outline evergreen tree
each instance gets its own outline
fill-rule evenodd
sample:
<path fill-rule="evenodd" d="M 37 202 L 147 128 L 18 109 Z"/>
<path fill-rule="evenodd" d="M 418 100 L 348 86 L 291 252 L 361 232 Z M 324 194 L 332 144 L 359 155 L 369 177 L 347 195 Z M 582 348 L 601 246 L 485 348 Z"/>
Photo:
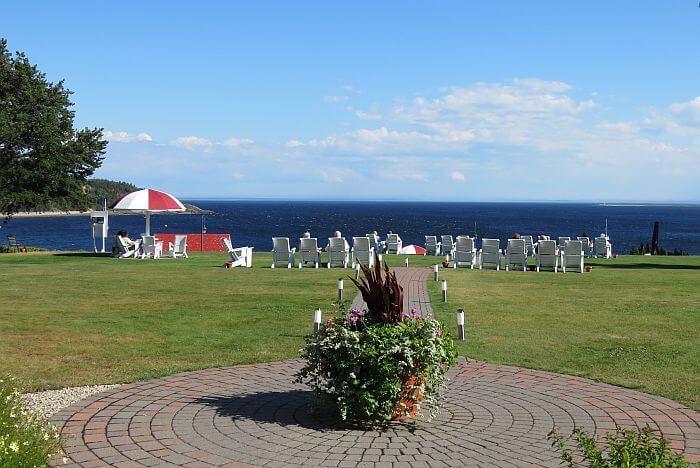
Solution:
<path fill-rule="evenodd" d="M 88 207 L 90 201 L 86 191 L 86 180 L 101 165 L 107 143 L 102 137 L 102 128 L 77 130 L 73 128 L 74 112 L 70 108 L 74 105 L 69 99 L 71 92 L 65 88 L 62 81 L 54 84 L 47 81 L 45 75 L 32 65 L 23 53 L 18 52 L 13 56 L 7 49 L 6 40 L 0 38 L 0 213 L 9 216 L 19 211 L 32 210 L 49 202 L 74 206 L 80 209 Z"/>

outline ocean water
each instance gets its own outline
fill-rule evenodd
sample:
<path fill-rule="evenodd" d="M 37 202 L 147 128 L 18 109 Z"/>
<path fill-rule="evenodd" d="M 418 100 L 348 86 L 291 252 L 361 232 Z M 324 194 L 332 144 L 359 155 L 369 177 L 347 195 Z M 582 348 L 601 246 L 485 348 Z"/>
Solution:
<path fill-rule="evenodd" d="M 324 245 L 335 230 L 340 230 L 346 238 L 377 230 L 383 238 L 389 230 L 401 235 L 405 244 L 424 245 L 424 235 L 462 234 L 501 239 L 502 243 L 516 232 L 523 234 L 576 237 L 585 233 L 592 237 L 604 232 L 606 221 L 614 251 L 625 254 L 642 242 L 650 242 L 654 221 L 660 221 L 660 245 L 667 249 L 679 248 L 691 254 L 700 255 L 700 205 L 628 205 L 622 206 L 570 203 L 448 203 L 426 202 L 337 202 L 185 200 L 215 213 L 204 217 L 208 233 L 230 233 L 234 244 L 254 246 L 259 252 L 271 250 L 271 236 L 289 236 L 293 244 L 307 230 Z M 7 235 L 13 234 L 31 245 L 60 250 L 93 249 L 89 217 L 53 217 L 49 218 L 14 218 L 0 228 L 0 242 L 4 242 Z M 153 215 L 151 232 L 200 233 L 202 222 L 201 215 Z M 144 232 L 143 216 L 111 216 L 110 233 L 125 229 L 133 236 Z"/>

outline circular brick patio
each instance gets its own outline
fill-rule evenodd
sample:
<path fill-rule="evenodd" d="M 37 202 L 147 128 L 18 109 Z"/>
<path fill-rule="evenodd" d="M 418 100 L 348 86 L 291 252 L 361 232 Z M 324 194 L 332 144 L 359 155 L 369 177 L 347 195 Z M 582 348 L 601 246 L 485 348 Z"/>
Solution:
<path fill-rule="evenodd" d="M 358 466 L 470 466 L 557 465 L 560 460 L 547 441 L 547 434 L 554 428 L 567 435 L 576 427 L 601 433 L 614 428 L 615 424 L 642 428 L 648 425 L 658 430 L 692 461 L 700 458 L 700 414 L 668 399 L 570 376 L 463 360 L 452 370 L 442 414 L 430 422 L 419 420 L 416 426 L 395 424 L 380 432 L 345 426 L 303 386 L 294 383 L 293 375 L 301 366 L 300 360 L 190 372 L 124 386 L 96 395 L 58 413 L 52 420 L 62 427 L 66 456 L 78 466 L 161 466 L 170 464 L 181 466 Z"/>

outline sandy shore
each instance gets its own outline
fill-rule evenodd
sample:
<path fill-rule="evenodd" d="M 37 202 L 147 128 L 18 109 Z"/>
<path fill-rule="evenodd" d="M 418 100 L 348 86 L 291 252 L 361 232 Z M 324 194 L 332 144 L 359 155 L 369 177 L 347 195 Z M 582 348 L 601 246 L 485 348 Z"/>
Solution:
<path fill-rule="evenodd" d="M 88 216 L 91 212 L 69 211 L 66 212 L 62 211 L 48 211 L 46 212 L 19 212 L 12 215 L 12 217 L 17 218 L 42 217 L 56 217 L 79 216 Z"/>

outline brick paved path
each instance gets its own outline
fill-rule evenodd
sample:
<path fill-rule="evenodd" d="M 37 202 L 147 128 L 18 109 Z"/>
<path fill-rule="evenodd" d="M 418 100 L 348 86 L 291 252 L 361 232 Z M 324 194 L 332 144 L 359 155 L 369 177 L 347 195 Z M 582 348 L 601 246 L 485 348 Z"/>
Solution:
<path fill-rule="evenodd" d="M 395 268 L 391 269 L 397 274 L 397 279 L 404 290 L 404 311 L 410 310 L 414 307 L 421 312 L 423 316 L 432 316 L 433 311 L 428 294 L 426 281 L 431 274 L 432 276 L 432 270 L 428 268 Z M 354 299 L 350 308 L 362 308 L 367 307 L 359 293 Z"/>
<path fill-rule="evenodd" d="M 149 381 L 130 384 L 90 397 L 56 414 L 52 420 L 62 428 L 66 455 L 74 466 L 280 466 L 558 466 L 558 454 L 551 449 L 545 437 L 554 428 L 567 436 L 575 427 L 602 433 L 618 425 L 641 428 L 647 425 L 659 431 L 692 461 L 700 461 L 700 415 L 680 404 L 664 398 L 565 375 L 462 360 L 452 370 L 441 414 L 431 422 L 419 420 L 417 426 L 393 424 L 381 432 L 342 425 L 331 409 L 323 406 L 306 387 L 293 382 L 293 375 L 302 366 L 299 360 L 189 372 Z M 430 269 L 396 269 L 402 283 L 408 290 L 408 306 L 419 304 L 424 313 L 430 311 L 424 284 Z"/>

